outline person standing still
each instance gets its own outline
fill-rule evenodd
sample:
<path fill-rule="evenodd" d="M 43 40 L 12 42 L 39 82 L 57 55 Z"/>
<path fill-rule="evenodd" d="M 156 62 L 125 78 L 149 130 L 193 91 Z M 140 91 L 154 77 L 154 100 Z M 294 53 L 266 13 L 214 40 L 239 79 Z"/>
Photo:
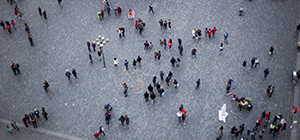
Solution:
<path fill-rule="evenodd" d="M 270 47 L 270 51 L 269 54 L 272 55 L 274 50 L 274 46 L 273 45 Z"/>
<path fill-rule="evenodd" d="M 28 34 L 28 38 L 30 42 L 31 46 L 35 45 L 33 43 L 33 41 L 32 36 L 29 32 Z"/>
<path fill-rule="evenodd" d="M 168 22 L 169 30 L 171 30 L 171 23 L 170 18 Z"/>
<path fill-rule="evenodd" d="M 104 135 L 105 137 L 106 135 L 104 131 L 104 129 L 101 125 L 99 129 L 101 135 L 102 132 Z"/>
<path fill-rule="evenodd" d="M 163 28 L 163 20 L 161 18 L 159 22 L 161 29 Z"/>
<path fill-rule="evenodd" d="M 224 48 L 223 43 L 221 43 L 220 48 L 220 52 L 221 54 Z"/>
<path fill-rule="evenodd" d="M 35 128 L 37 127 L 36 120 L 33 118 L 31 121 L 33 125 L 34 129 Z"/>
<path fill-rule="evenodd" d="M 76 81 L 78 81 L 77 74 L 76 70 L 73 68 L 72 69 L 72 73 L 76 79 Z"/>
<path fill-rule="evenodd" d="M 35 108 L 34 114 L 37 118 L 38 120 L 40 118 L 39 113 L 40 112 L 36 109 Z"/>
<path fill-rule="evenodd" d="M 228 44 L 228 38 L 227 40 L 228 36 L 228 33 L 226 31 L 224 34 L 224 43 Z"/>
<path fill-rule="evenodd" d="M 43 88 L 46 93 L 50 93 L 48 92 L 50 91 L 48 81 L 47 83 L 46 79 L 43 85 Z"/>
<path fill-rule="evenodd" d="M 29 34 L 30 32 L 30 30 L 28 25 L 27 22 L 24 22 L 25 28 L 25 32 L 26 30 Z"/>
<path fill-rule="evenodd" d="M 150 96 L 151 100 L 151 104 L 153 104 L 156 97 L 156 96 L 153 91 Z"/>
<path fill-rule="evenodd" d="M 161 51 L 158 51 L 158 56 L 157 57 L 159 61 L 161 57 Z"/>
<path fill-rule="evenodd" d="M 15 121 L 13 119 L 11 122 L 11 126 L 15 127 L 13 128 L 15 129 L 20 130 L 17 125 Z"/>
<path fill-rule="evenodd" d="M 163 78 L 164 74 L 163 71 L 160 71 L 160 75 L 161 81 L 165 80 Z"/>
<path fill-rule="evenodd" d="M 121 121 L 121 122 L 124 127 L 124 123 L 125 119 L 123 115 L 121 115 L 121 117 L 117 120 Z"/>
<path fill-rule="evenodd" d="M 149 13 L 151 10 L 154 15 L 153 7 L 153 5 L 152 3 L 149 7 Z"/>
<path fill-rule="evenodd" d="M 6 28 L 9 33 L 10 35 L 11 33 L 11 27 L 10 26 L 6 26 Z"/>
<path fill-rule="evenodd" d="M 274 85 L 270 91 L 270 92 L 269 96 L 270 98 L 275 90 L 275 88 Z"/>
<path fill-rule="evenodd" d="M 258 64 L 259 66 L 259 59 L 257 58 L 255 58 L 255 67 L 254 65 L 255 69 Z"/>
<path fill-rule="evenodd" d="M 144 94 L 145 101 L 148 102 L 149 100 L 149 93 L 146 91 Z"/>
<path fill-rule="evenodd" d="M 125 117 L 126 124 L 129 125 L 129 116 L 127 114 Z"/>
<path fill-rule="evenodd" d="M 264 78 L 266 79 L 269 74 L 269 71 L 267 67 L 264 71 Z"/>
<path fill-rule="evenodd" d="M 196 86 L 195 90 L 198 90 L 200 85 L 201 80 L 199 78 L 196 82 L 197 86 Z"/>
<path fill-rule="evenodd" d="M 217 30 L 215 26 L 212 31 L 213 35 L 213 39 Z"/>
<path fill-rule="evenodd" d="M 6 30 L 5 25 L 3 21 L 2 19 L 0 25 L 2 26 L 4 30 Z"/>
<path fill-rule="evenodd" d="M 179 120 L 179 122 L 181 122 L 182 112 L 180 110 L 177 114 L 177 116 Z"/>
<path fill-rule="evenodd" d="M 91 54 L 89 54 L 90 63 L 93 64 L 93 62 Z"/>
<path fill-rule="evenodd" d="M 69 69 L 67 69 L 65 74 L 67 77 L 69 81 L 70 82 L 71 82 L 70 77 L 71 77 L 71 73 L 67 70 Z"/>
<path fill-rule="evenodd" d="M 246 70 L 246 65 L 247 61 L 245 60 L 244 60 L 242 65 L 243 65 L 244 70 Z"/>
<path fill-rule="evenodd" d="M 91 52 L 90 47 L 90 43 L 91 42 L 87 41 L 87 46 L 89 51 Z"/>
<path fill-rule="evenodd" d="M 48 120 L 48 116 L 47 118 L 48 114 L 45 112 L 45 108 L 43 106 L 42 108 L 42 112 L 41 112 L 43 115 L 46 121 Z"/>
<path fill-rule="evenodd" d="M 141 61 L 142 59 L 139 55 L 137 59 L 137 61 L 140 68 L 141 66 Z"/>
<path fill-rule="evenodd" d="M 14 29 L 16 29 L 15 25 L 15 21 L 13 20 L 12 19 L 11 23 Z"/>
<path fill-rule="evenodd" d="M 153 80 L 154 88 L 156 85 L 156 78 L 157 78 L 154 74 L 153 76 Z"/>
<path fill-rule="evenodd" d="M 125 59 L 124 65 L 126 69 L 126 72 L 128 70 L 128 66 L 129 62 L 126 60 Z"/>
<path fill-rule="evenodd" d="M 118 62 L 117 58 L 114 58 L 113 63 L 114 61 L 114 66 L 117 67 L 117 65 L 119 61 Z"/>
<path fill-rule="evenodd" d="M 93 40 L 92 45 L 94 52 L 96 52 L 96 48 L 95 50 L 96 46 L 96 42 L 94 41 Z M 100 47 L 100 49 L 101 49 L 101 48 Z"/>
<path fill-rule="evenodd" d="M 40 7 L 38 7 L 39 15 L 42 16 L 42 11 Z"/>
<path fill-rule="evenodd" d="M 255 63 L 255 58 L 254 56 L 251 60 L 251 68 L 253 68 L 253 66 Z"/>
<path fill-rule="evenodd" d="M 47 21 L 47 17 L 46 10 L 42 10 L 42 12 L 44 16 L 44 17 Z"/>

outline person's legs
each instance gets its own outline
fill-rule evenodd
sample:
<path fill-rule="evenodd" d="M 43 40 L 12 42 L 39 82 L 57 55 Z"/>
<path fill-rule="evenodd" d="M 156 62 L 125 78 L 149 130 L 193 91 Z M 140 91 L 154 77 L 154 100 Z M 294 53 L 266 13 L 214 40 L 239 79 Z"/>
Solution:
<path fill-rule="evenodd" d="M 101 61 L 101 56 L 99 56 L 99 61 Z"/>
<path fill-rule="evenodd" d="M 135 64 L 134 66 L 133 66 L 135 70 L 136 68 Z"/>
<path fill-rule="evenodd" d="M 19 75 L 20 73 L 20 71 L 18 67 L 16 70 L 18 73 Z"/>
<path fill-rule="evenodd" d="M 138 62 L 139 68 L 141 66 L 141 62 Z"/>
<path fill-rule="evenodd" d="M 153 104 L 154 100 L 152 98 L 151 100 L 151 104 Z"/>

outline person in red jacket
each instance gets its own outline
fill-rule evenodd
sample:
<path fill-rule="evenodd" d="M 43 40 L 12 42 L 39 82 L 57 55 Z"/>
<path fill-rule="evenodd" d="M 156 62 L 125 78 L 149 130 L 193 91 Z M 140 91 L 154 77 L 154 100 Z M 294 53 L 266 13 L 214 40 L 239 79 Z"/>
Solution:
<path fill-rule="evenodd" d="M 266 115 L 266 120 L 270 122 L 271 111 L 270 113 L 269 111 Z"/>
<path fill-rule="evenodd" d="M 295 117 L 297 117 L 296 112 L 297 114 L 298 107 L 293 106 L 293 110 L 291 110 L 292 112 L 292 116 L 294 113 Z"/>
<path fill-rule="evenodd" d="M 12 27 L 8 26 L 6 28 L 9 33 L 11 34 L 11 28 Z"/>
<path fill-rule="evenodd" d="M 120 15 L 122 12 L 122 10 L 118 5 L 117 10 L 118 15 Z"/>
<path fill-rule="evenodd" d="M 19 15 L 17 14 L 19 14 L 18 10 L 15 10 L 14 13 L 16 17 L 16 18 L 20 19 Z"/>
<path fill-rule="evenodd" d="M 212 32 L 210 28 L 208 31 L 209 38 L 211 38 L 211 34 Z"/>
<path fill-rule="evenodd" d="M 171 49 L 172 45 L 172 40 L 171 38 L 168 42 L 169 49 Z"/>
<path fill-rule="evenodd" d="M 213 39 L 214 37 L 214 36 L 217 30 L 215 26 L 212 31 L 213 35 Z"/>

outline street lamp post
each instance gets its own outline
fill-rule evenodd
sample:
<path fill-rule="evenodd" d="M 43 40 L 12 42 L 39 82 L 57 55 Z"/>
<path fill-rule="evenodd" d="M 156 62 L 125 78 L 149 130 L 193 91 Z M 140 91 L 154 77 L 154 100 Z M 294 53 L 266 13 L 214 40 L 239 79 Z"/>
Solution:
<path fill-rule="evenodd" d="M 102 50 L 101 53 L 102 51 L 103 61 L 104 67 L 102 68 L 106 68 L 105 60 L 103 47 L 105 46 L 102 44 L 100 44 L 100 49 Z"/>

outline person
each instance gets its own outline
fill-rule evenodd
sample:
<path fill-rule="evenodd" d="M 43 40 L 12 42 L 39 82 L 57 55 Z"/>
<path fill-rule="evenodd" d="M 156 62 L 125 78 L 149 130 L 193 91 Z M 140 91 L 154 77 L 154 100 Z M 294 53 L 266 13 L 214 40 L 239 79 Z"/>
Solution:
<path fill-rule="evenodd" d="M 133 66 L 135 70 L 136 68 L 136 66 L 137 62 L 134 58 L 133 62 Z"/>
<path fill-rule="evenodd" d="M 221 131 L 220 130 L 219 135 L 216 139 L 217 140 L 221 140 L 223 135 L 223 132 Z"/>
<path fill-rule="evenodd" d="M 169 30 L 171 30 L 171 22 L 169 18 L 168 22 Z"/>
<path fill-rule="evenodd" d="M 153 104 L 156 97 L 156 96 L 153 91 L 150 96 L 151 100 L 151 104 Z"/>
<path fill-rule="evenodd" d="M 160 96 L 161 98 L 164 94 L 164 91 L 163 87 L 160 87 L 158 90 L 159 94 L 160 92 Z"/>
<path fill-rule="evenodd" d="M 182 117 L 182 124 L 185 125 L 186 123 L 185 122 L 186 114 L 183 114 Z"/>
<path fill-rule="evenodd" d="M 36 109 L 35 108 L 34 114 L 37 118 L 38 120 L 40 118 L 39 113 L 40 112 Z"/>
<path fill-rule="evenodd" d="M 173 78 L 173 75 L 171 71 L 169 71 L 168 76 L 170 80 Z"/>
<path fill-rule="evenodd" d="M 76 70 L 73 68 L 72 69 L 72 73 L 76 79 L 76 81 L 78 81 L 77 74 Z"/>
<path fill-rule="evenodd" d="M 172 40 L 171 38 L 168 42 L 169 49 L 171 49 L 172 45 Z"/>
<path fill-rule="evenodd" d="M 118 6 L 117 9 L 117 13 L 119 16 L 122 12 L 122 10 L 120 6 Z"/>
<path fill-rule="evenodd" d="M 243 64 L 244 70 L 246 70 L 246 66 L 247 62 L 248 61 L 244 60 L 242 66 Z"/>
<path fill-rule="evenodd" d="M 184 108 L 182 103 L 179 108 L 179 111 L 182 111 Z"/>
<path fill-rule="evenodd" d="M 194 47 L 191 52 L 191 54 L 194 56 L 192 57 L 196 57 L 196 53 L 197 51 Z"/>
<path fill-rule="evenodd" d="M 0 23 L 0 25 L 4 28 L 2 29 L 6 30 L 5 25 L 2 19 Z"/>
<path fill-rule="evenodd" d="M 45 80 L 44 85 L 43 83 L 43 88 L 47 94 L 48 92 L 49 94 L 50 89 L 49 88 L 49 83 Z"/>
<path fill-rule="evenodd" d="M 89 54 L 90 63 L 93 64 L 93 61 L 92 56 L 93 55 Z"/>
<path fill-rule="evenodd" d="M 117 67 L 118 62 L 117 58 L 114 58 L 113 62 L 114 62 L 115 67 Z"/>
<path fill-rule="evenodd" d="M 247 112 L 249 113 L 252 109 L 253 108 L 252 104 L 249 104 L 247 107 Z"/>
<path fill-rule="evenodd" d="M 157 91 L 158 90 L 159 90 L 161 86 L 160 85 L 158 81 L 156 84 Z"/>
<path fill-rule="evenodd" d="M 118 29 L 121 30 L 122 35 L 125 39 L 125 29 L 126 28 L 122 27 Z"/>
<path fill-rule="evenodd" d="M 27 127 L 29 126 L 27 125 L 28 123 L 29 122 L 25 119 L 27 118 L 23 118 L 22 120 L 24 125 Z"/>
<path fill-rule="evenodd" d="M 62 0 L 58 0 L 58 4 L 61 6 L 63 6 L 63 4 Z"/>
<path fill-rule="evenodd" d="M 177 114 L 177 116 L 179 120 L 179 122 L 181 122 L 182 112 L 180 110 Z"/>
<path fill-rule="evenodd" d="M 135 13 L 134 10 L 131 9 L 131 19 L 132 21 L 135 17 Z"/>
<path fill-rule="evenodd" d="M 153 5 L 152 3 L 149 7 L 149 13 L 151 10 L 154 15 L 153 7 Z"/>
<path fill-rule="evenodd" d="M 102 50 L 99 50 L 98 53 L 99 61 L 101 61 L 101 58 Z"/>
<path fill-rule="evenodd" d="M 147 50 L 149 49 L 149 42 L 148 44 L 147 39 L 144 44 L 144 49 Z"/>
<path fill-rule="evenodd" d="M 274 85 L 270 91 L 270 92 L 269 96 L 270 98 L 275 90 L 275 88 Z"/>
<path fill-rule="evenodd" d="M 128 12 L 128 20 L 130 20 L 132 18 L 131 13 L 131 9 L 129 9 Z"/>
<path fill-rule="evenodd" d="M 45 108 L 43 106 L 42 108 L 42 112 L 41 112 L 46 120 L 47 122 L 48 118 L 47 116 L 49 115 L 45 112 Z"/>
<path fill-rule="evenodd" d="M 251 68 L 253 68 L 253 66 L 255 63 L 255 58 L 254 56 L 251 60 Z"/>
<path fill-rule="evenodd" d="M 144 95 L 145 101 L 148 102 L 149 100 L 149 95 L 147 91 L 144 93 Z"/>
<path fill-rule="evenodd" d="M 212 31 L 213 35 L 213 39 L 214 37 L 214 36 L 217 30 L 215 26 Z"/>
<path fill-rule="evenodd" d="M 230 95 L 231 84 L 228 84 L 226 88 L 226 91 L 227 95 Z"/>
<path fill-rule="evenodd" d="M 220 52 L 221 54 L 224 48 L 223 43 L 221 43 L 220 46 Z"/>
<path fill-rule="evenodd" d="M 15 21 L 13 20 L 12 19 L 11 23 L 14 29 L 16 29 L 15 25 Z"/>
<path fill-rule="evenodd" d="M 99 129 L 100 134 L 103 133 L 104 135 L 105 137 L 106 135 L 104 131 L 104 129 L 101 125 Z"/>
<path fill-rule="evenodd" d="M 26 122 L 30 124 L 30 118 L 28 114 L 26 114 L 24 115 L 26 120 L 28 121 Z"/>
<path fill-rule="evenodd" d="M 266 115 L 266 121 L 270 122 L 271 112 L 268 112 Z"/>
<path fill-rule="evenodd" d="M 158 57 L 157 55 L 158 59 L 159 61 L 161 57 L 161 51 L 158 51 Z"/>
<path fill-rule="evenodd" d="M 15 127 L 13 128 L 15 129 L 20 130 L 17 125 L 15 121 L 13 119 L 11 122 L 11 126 Z"/>
<path fill-rule="evenodd" d="M 121 121 L 121 122 L 124 127 L 124 123 L 125 119 L 123 115 L 121 115 L 121 117 L 117 120 Z"/>
<path fill-rule="evenodd" d="M 109 112 L 106 112 L 105 115 L 106 124 L 108 125 L 109 123 L 109 119 L 110 121 L 111 116 Z"/>
<path fill-rule="evenodd" d="M 33 43 L 33 41 L 32 36 L 29 32 L 28 34 L 28 38 L 30 42 L 31 46 L 35 45 Z"/>
<path fill-rule="evenodd" d="M 142 59 L 139 55 L 137 59 L 137 61 L 140 68 L 141 66 L 141 61 Z"/>
<path fill-rule="evenodd" d="M 128 87 L 126 83 L 123 83 L 124 90 L 123 94 L 124 92 L 125 96 L 126 98 L 127 96 Z"/>
<path fill-rule="evenodd" d="M 269 54 L 272 55 L 274 50 L 274 46 L 273 45 L 270 47 L 270 51 Z"/>
<path fill-rule="evenodd" d="M 269 71 L 267 67 L 264 71 L 264 78 L 266 79 L 269 74 Z"/>
<path fill-rule="evenodd" d="M 161 29 L 163 28 L 163 20 L 161 18 L 159 22 Z"/>
<path fill-rule="evenodd" d="M 296 31 L 295 32 L 299 33 L 300 28 L 300 24 L 296 27 Z"/>
<path fill-rule="evenodd" d="M 293 115 L 294 113 L 295 117 L 297 117 L 296 112 L 297 114 L 298 107 L 294 106 L 293 105 L 293 110 L 291 110 L 292 114 L 290 115 Z"/>
<path fill-rule="evenodd" d="M 226 31 L 224 34 L 224 43 L 228 44 L 228 38 L 227 40 L 228 36 L 228 33 Z"/>
<path fill-rule="evenodd" d="M 212 32 L 210 28 L 208 31 L 208 35 L 210 39 L 211 38 L 211 34 Z"/>
<path fill-rule="evenodd" d="M 197 86 L 196 86 L 195 90 L 198 90 L 200 85 L 200 81 L 202 80 L 198 79 L 196 82 Z"/>
<path fill-rule="evenodd" d="M 127 115 L 125 115 L 125 120 L 127 125 L 129 125 L 129 116 Z"/>
<path fill-rule="evenodd" d="M 161 81 L 165 80 L 163 78 L 164 74 L 163 71 L 160 71 L 160 75 Z"/>
<path fill-rule="evenodd" d="M 31 122 L 32 122 L 34 128 L 38 127 L 37 126 L 35 118 L 32 118 Z"/>
<path fill-rule="evenodd" d="M 239 126 L 239 130 L 240 134 L 242 134 L 244 130 L 244 124 L 243 124 Z"/>
<path fill-rule="evenodd" d="M 255 58 L 255 69 L 258 64 L 259 66 L 259 59 L 257 58 Z"/>
<path fill-rule="evenodd" d="M 9 133 L 12 133 L 12 129 L 8 124 L 7 127 L 6 127 Z"/>
<path fill-rule="evenodd" d="M 9 33 L 10 35 L 11 33 L 11 27 L 10 26 L 6 26 L 6 28 Z"/>
<path fill-rule="evenodd" d="M 231 129 L 231 135 L 234 135 L 237 130 L 238 132 L 238 129 L 236 129 L 236 126 L 233 126 Z"/>
<path fill-rule="evenodd" d="M 165 47 L 163 48 L 166 49 L 166 47 L 167 43 L 166 38 L 164 38 L 163 43 Z M 299 42 L 300 42 L 300 41 L 299 40 Z"/>
<path fill-rule="evenodd" d="M 239 16 L 242 16 L 243 14 L 243 10 L 244 10 L 243 6 L 241 6 L 239 12 Z"/>
<path fill-rule="evenodd" d="M 179 84 L 175 78 L 173 82 L 175 89 L 177 89 L 179 85 Z"/>
<path fill-rule="evenodd" d="M 156 60 L 158 55 L 158 51 L 156 50 L 155 49 L 154 56 L 154 60 Z"/>
<path fill-rule="evenodd" d="M 93 135 L 99 140 L 100 140 L 99 135 L 100 137 L 100 132 L 98 131 Z"/>
<path fill-rule="evenodd" d="M 148 88 L 150 95 L 153 91 L 153 86 L 152 88 L 151 84 L 149 84 Z"/>
<path fill-rule="evenodd" d="M 178 47 L 180 55 L 183 56 L 183 46 L 180 44 Z"/>
<path fill-rule="evenodd" d="M 30 30 L 28 25 L 27 22 L 24 22 L 25 28 L 25 32 L 26 30 L 29 34 L 30 32 Z"/>
<path fill-rule="evenodd" d="M 169 87 L 169 83 L 170 81 L 169 77 L 166 77 L 165 81 L 168 87 Z"/>
<path fill-rule="evenodd" d="M 127 70 L 128 70 L 128 66 L 129 62 L 126 60 L 125 59 L 124 65 L 126 69 Z"/>
<path fill-rule="evenodd" d="M 177 58 L 176 65 L 176 66 L 180 66 L 180 62 L 181 62 L 180 58 Z"/>
<path fill-rule="evenodd" d="M 46 10 L 42 10 L 42 12 L 44 16 L 45 19 L 47 20 Z"/>
<path fill-rule="evenodd" d="M 172 65 L 173 68 L 175 65 L 176 60 L 173 56 L 170 61 Z"/>
<path fill-rule="evenodd" d="M 71 77 L 71 73 L 67 70 L 69 69 L 67 69 L 65 74 L 67 77 L 69 81 L 70 82 L 71 82 L 70 77 Z"/>

